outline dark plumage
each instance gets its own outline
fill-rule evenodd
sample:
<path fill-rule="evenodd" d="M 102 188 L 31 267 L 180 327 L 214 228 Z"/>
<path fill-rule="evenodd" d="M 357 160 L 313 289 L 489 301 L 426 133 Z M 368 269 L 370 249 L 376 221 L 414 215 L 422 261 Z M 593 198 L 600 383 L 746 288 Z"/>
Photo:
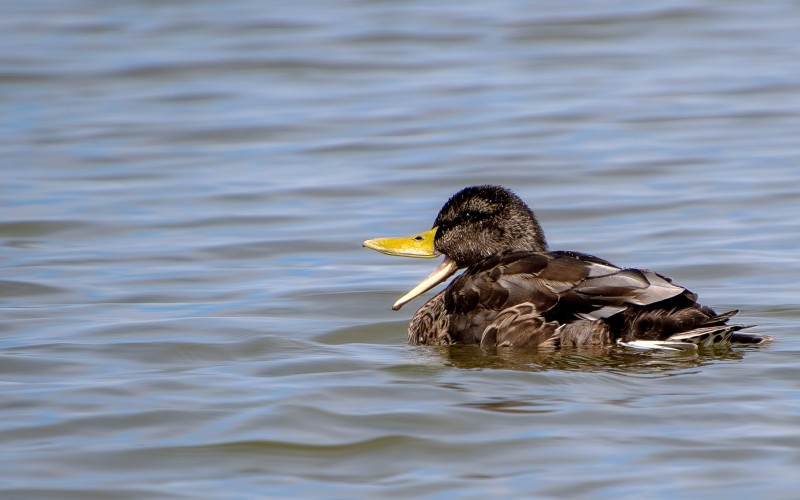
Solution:
<path fill-rule="evenodd" d="M 736 333 L 745 326 L 726 324 L 737 311 L 718 315 L 711 309 L 697 303 L 695 294 L 653 271 L 621 268 L 600 258 L 578 252 L 548 251 L 543 231 L 530 208 L 510 190 L 496 186 L 475 186 L 463 189 L 445 203 L 429 232 L 402 239 L 368 240 L 364 245 L 389 254 L 428 257 L 443 253 L 445 260 L 440 268 L 395 304 L 395 309 L 449 277 L 458 269 L 466 270 L 419 309 L 409 325 L 408 342 L 417 345 L 477 344 L 483 346 L 548 347 L 571 346 L 600 346 L 616 343 L 637 348 L 683 349 L 732 342 L 761 343 L 769 338 L 760 335 Z"/>

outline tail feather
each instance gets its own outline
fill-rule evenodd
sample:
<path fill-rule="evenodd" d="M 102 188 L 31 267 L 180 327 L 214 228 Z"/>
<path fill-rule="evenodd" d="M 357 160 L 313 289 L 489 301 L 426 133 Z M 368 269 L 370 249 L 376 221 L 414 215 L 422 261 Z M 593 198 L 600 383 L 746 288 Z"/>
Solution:
<path fill-rule="evenodd" d="M 737 314 L 740 310 L 733 310 L 714 317 L 703 323 L 702 327 L 708 327 L 718 325 L 730 328 L 730 334 L 725 342 L 744 344 L 762 344 L 772 340 L 772 337 L 754 333 L 743 333 L 738 330 L 753 328 L 757 325 L 724 325 L 728 320 Z"/>
<path fill-rule="evenodd" d="M 617 345 L 638 350 L 652 350 L 675 351 L 685 351 L 696 350 L 698 349 L 697 345 L 688 342 L 664 340 L 665 341 L 651 340 L 634 340 L 625 342 L 620 339 L 617 340 Z"/>
<path fill-rule="evenodd" d="M 699 326 L 690 330 L 672 335 L 663 340 L 648 340 L 636 339 L 626 342 L 618 341 L 619 345 L 631 348 L 648 350 L 652 349 L 663 350 L 680 350 L 705 348 L 733 343 L 756 345 L 771 341 L 772 337 L 753 333 L 741 333 L 740 330 L 754 327 L 756 325 L 730 325 L 724 324 L 737 313 L 737 309 L 720 315 L 713 316 Z"/>
<path fill-rule="evenodd" d="M 714 326 L 708 326 L 696 328 L 692 330 L 670 336 L 667 341 L 677 341 L 689 343 L 705 348 L 717 345 L 729 343 L 733 332 L 742 329 L 744 325 L 718 325 Z"/>
<path fill-rule="evenodd" d="M 737 308 L 736 310 L 732 310 L 725 313 L 714 316 L 705 321 L 701 326 L 706 326 L 721 325 L 726 323 L 730 319 L 737 314 L 738 314 L 739 310 Z"/>
<path fill-rule="evenodd" d="M 772 341 L 774 339 L 770 336 L 752 333 L 736 332 L 732 334 L 730 341 L 731 343 L 742 344 L 761 344 Z M 749 328 L 756 325 L 751 325 L 744 328 Z"/>

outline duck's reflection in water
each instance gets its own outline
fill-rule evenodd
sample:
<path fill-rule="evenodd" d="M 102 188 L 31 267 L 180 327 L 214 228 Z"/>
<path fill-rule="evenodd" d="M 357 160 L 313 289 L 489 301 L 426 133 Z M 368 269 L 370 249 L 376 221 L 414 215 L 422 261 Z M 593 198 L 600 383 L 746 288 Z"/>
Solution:
<path fill-rule="evenodd" d="M 742 360 L 744 353 L 726 346 L 717 346 L 712 349 L 675 352 L 651 351 L 640 352 L 614 347 L 543 349 L 525 349 L 505 347 L 482 348 L 474 345 L 455 345 L 425 348 L 434 350 L 448 365 L 464 369 L 501 369 L 531 371 L 564 370 L 575 371 L 603 371 L 633 374 L 667 375 L 671 372 L 696 367 L 716 361 L 725 360 L 729 361 Z"/>

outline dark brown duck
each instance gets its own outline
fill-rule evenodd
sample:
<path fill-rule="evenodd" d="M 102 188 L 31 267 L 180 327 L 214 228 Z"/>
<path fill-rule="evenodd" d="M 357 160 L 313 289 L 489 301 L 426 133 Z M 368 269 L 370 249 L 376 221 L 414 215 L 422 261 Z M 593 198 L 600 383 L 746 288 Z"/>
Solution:
<path fill-rule="evenodd" d="M 605 260 L 583 253 L 567 251 L 549 251 L 543 231 L 531 209 L 510 190 L 498 186 L 474 186 L 463 189 L 447 201 L 438 214 L 431 230 L 404 238 L 379 238 L 364 242 L 364 246 L 391 255 L 429 258 L 444 255 L 443 263 L 428 277 L 394 304 L 395 311 L 409 301 L 447 279 L 460 269 L 466 269 L 442 291 L 426 302 L 417 312 L 409 325 L 408 342 L 415 345 L 478 344 L 485 346 L 541 347 L 622 345 L 635 348 L 690 349 L 728 343 L 762 343 L 770 337 L 739 331 L 748 327 L 727 323 L 738 311 L 720 314 L 698 303 L 696 294 L 653 271 L 621 268 Z"/>

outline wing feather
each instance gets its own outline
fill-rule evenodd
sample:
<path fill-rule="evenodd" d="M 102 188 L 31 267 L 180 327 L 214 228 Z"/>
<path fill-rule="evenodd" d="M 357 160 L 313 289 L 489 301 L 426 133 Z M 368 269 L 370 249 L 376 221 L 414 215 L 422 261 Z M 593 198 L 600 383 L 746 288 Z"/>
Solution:
<path fill-rule="evenodd" d="M 445 309 L 454 319 L 450 329 L 456 328 L 455 337 L 480 340 L 487 326 L 493 323 L 501 312 L 520 304 L 527 303 L 548 322 L 550 318 L 596 320 L 612 316 L 624 310 L 630 305 L 642 306 L 666 300 L 688 291 L 652 271 L 620 268 L 606 261 L 590 255 L 573 252 L 512 252 L 495 256 L 468 270 L 454 280 L 445 293 Z"/>

